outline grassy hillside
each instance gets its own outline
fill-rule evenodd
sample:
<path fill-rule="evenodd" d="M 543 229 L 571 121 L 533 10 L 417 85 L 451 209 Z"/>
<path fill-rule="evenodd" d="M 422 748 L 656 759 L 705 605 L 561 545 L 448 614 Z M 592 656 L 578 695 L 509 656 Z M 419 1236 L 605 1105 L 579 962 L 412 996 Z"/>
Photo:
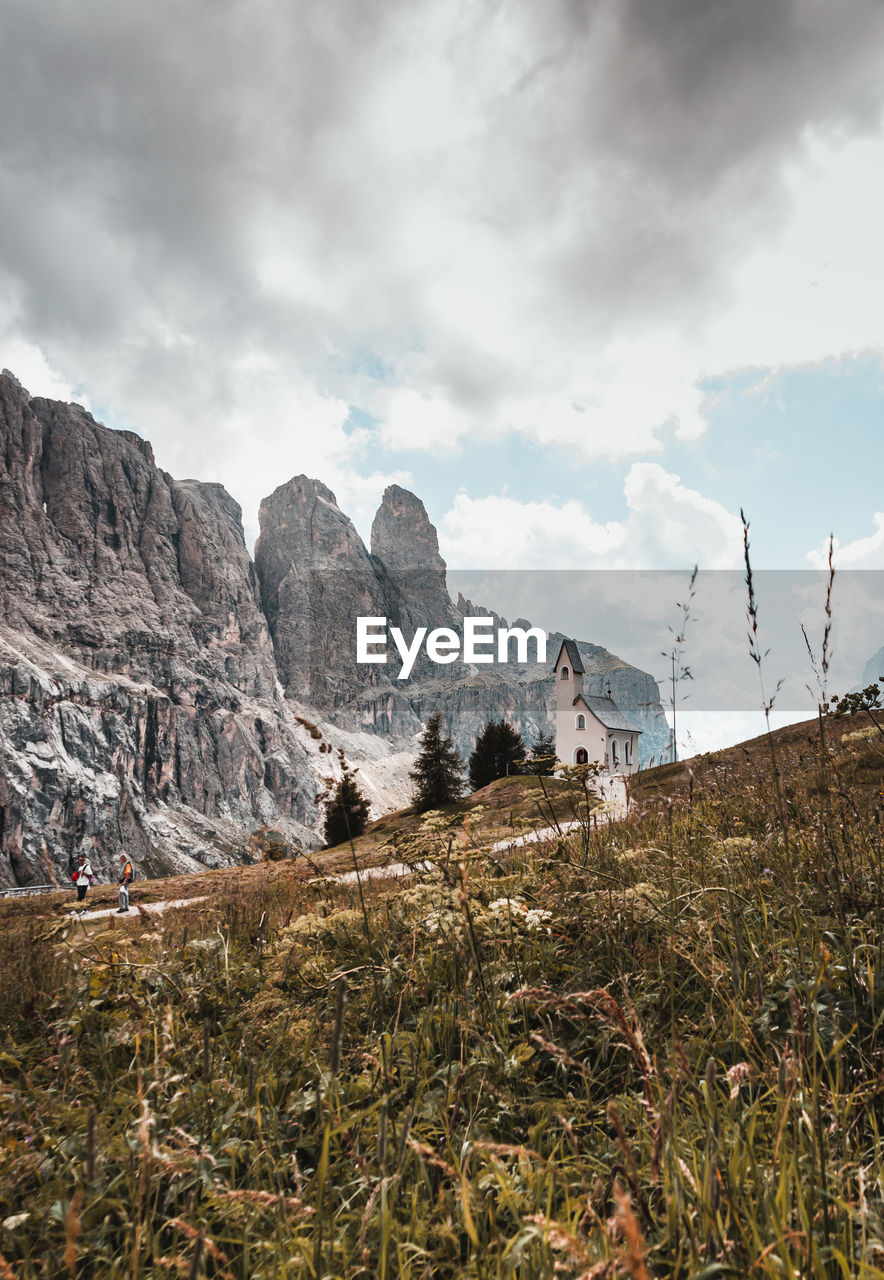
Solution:
<path fill-rule="evenodd" d="M 767 740 L 639 777 L 625 822 L 592 821 L 567 785 L 507 779 L 442 814 L 388 816 L 357 842 L 358 862 L 432 863 L 404 882 L 365 877 L 342 885 L 328 875 L 354 867 L 349 847 L 307 862 L 273 864 L 136 887 L 136 894 L 209 899 L 159 915 L 71 924 L 60 899 L 1 905 L 0 934 L 6 1038 L 0 1058 L 0 1275 L 22 1277 L 477 1277 L 552 1277 L 884 1276 L 881 1124 L 884 1095 L 884 967 L 881 798 L 884 739 L 858 721 L 828 722 L 823 742 L 816 725 L 789 728 Z M 553 819 L 581 824 L 542 843 L 491 853 L 492 844 Z"/>

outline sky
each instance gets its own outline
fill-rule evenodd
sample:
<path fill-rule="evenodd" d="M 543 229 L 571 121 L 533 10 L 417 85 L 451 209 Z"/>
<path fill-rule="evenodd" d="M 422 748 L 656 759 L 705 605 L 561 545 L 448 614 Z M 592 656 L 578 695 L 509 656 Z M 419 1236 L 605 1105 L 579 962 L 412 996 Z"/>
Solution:
<path fill-rule="evenodd" d="M 834 533 L 839 567 L 884 568 L 884 371 L 884 2 L 875 0 L 528 0 L 291 0 L 158 0 L 139 6 L 104 0 L 0 0 L 0 360 L 34 393 L 82 402 L 106 425 L 139 431 L 171 474 L 223 482 L 242 505 L 248 540 L 255 539 L 259 500 L 295 473 L 325 481 L 365 537 L 385 485 L 396 481 L 417 491 L 439 531 L 441 551 L 453 569 L 730 569 L 742 563 L 741 507 L 750 520 L 757 568 L 818 568 Z"/>

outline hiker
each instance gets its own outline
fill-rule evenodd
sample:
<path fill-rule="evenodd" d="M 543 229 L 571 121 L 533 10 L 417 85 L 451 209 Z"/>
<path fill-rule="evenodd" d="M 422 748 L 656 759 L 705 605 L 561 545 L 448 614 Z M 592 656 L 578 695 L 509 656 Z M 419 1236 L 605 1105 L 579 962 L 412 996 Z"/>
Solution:
<path fill-rule="evenodd" d="M 84 853 L 80 853 L 76 870 L 72 874 L 72 880 L 76 883 L 77 891 L 77 902 L 81 903 L 85 899 L 88 889 L 94 882 L 94 872 Z"/>
<path fill-rule="evenodd" d="M 120 886 L 119 895 L 119 906 L 117 914 L 127 913 L 130 908 L 128 887 L 135 875 L 134 866 L 126 854 L 122 853 L 120 857 L 121 864 L 119 882 Z"/>

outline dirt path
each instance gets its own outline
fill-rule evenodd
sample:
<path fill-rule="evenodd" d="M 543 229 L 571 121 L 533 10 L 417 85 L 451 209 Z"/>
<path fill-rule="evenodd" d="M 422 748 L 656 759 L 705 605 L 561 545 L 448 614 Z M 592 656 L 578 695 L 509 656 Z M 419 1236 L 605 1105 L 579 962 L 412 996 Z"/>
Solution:
<path fill-rule="evenodd" d="M 411 866 L 401 863 L 393 863 L 383 866 L 360 868 L 358 875 L 355 870 L 324 878 L 310 883 L 318 883 L 355 884 L 358 878 L 363 880 L 378 878 L 397 878 L 411 875 L 416 871 L 430 870 L 434 864 L 423 862 Z"/>
<path fill-rule="evenodd" d="M 130 914 L 161 914 L 168 909 L 187 906 L 207 900 L 207 895 L 197 897 L 173 900 L 162 900 L 154 902 L 141 904 L 133 904 L 130 908 Z M 80 912 L 75 906 L 70 914 L 79 916 L 80 920 L 85 921 L 103 918 L 118 914 L 117 908 L 100 909 L 91 911 L 87 910 Z"/>
<path fill-rule="evenodd" d="M 626 815 L 627 807 L 626 785 L 623 779 L 618 777 L 607 779 L 600 779 L 595 785 L 603 803 L 601 808 L 595 811 L 594 816 L 606 822 L 617 822 Z M 581 827 L 583 823 L 580 819 L 535 829 L 521 835 L 497 841 L 492 847 L 491 852 L 496 853 L 557 838 Z"/>
<path fill-rule="evenodd" d="M 626 815 L 627 806 L 626 787 L 623 778 L 600 779 L 595 785 L 603 805 L 595 812 L 598 819 L 608 822 L 618 821 Z M 555 839 L 582 826 L 580 819 L 540 828 L 515 836 L 498 841 L 491 846 L 491 853 L 498 853 L 526 845 Z M 432 864 L 422 863 L 411 866 L 396 862 L 388 865 L 360 869 L 359 875 L 362 879 L 406 877 L 417 871 L 430 869 Z M 354 870 L 332 876 L 323 877 L 323 881 L 343 885 L 357 883 L 357 874 Z"/>
<path fill-rule="evenodd" d="M 507 850 L 558 838 L 560 836 L 580 827 L 581 823 L 578 819 L 573 821 L 561 823 L 557 826 L 550 826 L 536 829 L 526 833 L 496 842 L 491 848 L 491 853 L 499 853 Z"/>

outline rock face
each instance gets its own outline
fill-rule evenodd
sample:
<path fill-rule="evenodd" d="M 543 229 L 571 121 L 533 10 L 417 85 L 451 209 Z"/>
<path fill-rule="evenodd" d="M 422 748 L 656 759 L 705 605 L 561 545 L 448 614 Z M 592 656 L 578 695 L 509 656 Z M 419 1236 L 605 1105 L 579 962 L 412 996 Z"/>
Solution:
<path fill-rule="evenodd" d="M 439 554 L 436 534 L 419 499 L 395 485 L 387 489 L 373 525 L 372 553 L 368 552 L 351 521 L 340 511 L 330 490 L 318 482 L 300 475 L 279 488 L 261 504 L 255 563 L 279 673 L 287 695 L 310 704 L 343 727 L 398 737 L 412 736 L 422 728 L 410 689 L 422 677 L 451 682 L 449 669 L 437 666 L 422 654 L 406 687 L 397 681 L 398 662 L 391 651 L 389 665 L 357 663 L 356 617 L 385 617 L 410 639 L 418 626 L 458 626 L 461 619 L 445 588 L 445 566 Z"/>
<path fill-rule="evenodd" d="M 462 629 L 462 614 L 450 598 L 446 582 L 446 565 L 439 552 L 437 532 L 419 498 L 397 485 L 391 485 L 385 491 L 371 530 L 371 552 L 382 583 L 386 614 L 410 640 L 420 627 L 447 627 L 459 633 Z M 409 681 L 410 687 L 426 680 L 449 685 L 462 674 L 456 666 L 441 666 L 431 661 L 421 648 Z M 409 696 L 409 704 L 414 706 L 414 698 Z"/>
<path fill-rule="evenodd" d="M 244 544 L 240 508 L 220 485 L 176 481 L 156 467 L 150 445 L 132 433 L 108 431 L 73 406 L 28 397 L 5 378 L 0 378 L 0 426 L 4 466 L 0 473 L 0 564 L 0 606 L 6 625 L 35 633 L 92 669 L 179 687 L 183 701 L 191 700 L 185 682 L 222 679 L 246 695 L 265 696 L 275 683 L 272 646 L 259 602 L 255 575 Z"/>
<path fill-rule="evenodd" d="M 370 555 L 350 521 L 340 512 L 329 489 L 301 476 L 279 489 L 262 504 L 256 562 L 264 608 L 287 693 L 309 701 L 340 726 L 398 737 L 414 734 L 436 709 L 465 760 L 486 721 L 503 716 L 512 722 L 529 745 L 541 731 L 552 732 L 554 691 L 548 668 L 536 664 L 438 665 L 421 650 L 408 681 L 397 680 L 399 659 L 388 645 L 388 665 L 357 665 L 355 651 L 356 617 L 385 617 L 410 641 L 418 627 L 448 627 L 462 638 L 465 616 L 491 616 L 498 627 L 506 620 L 460 596 L 455 605 L 446 587 L 446 566 L 439 552 L 437 535 L 419 498 L 396 485 L 387 488 L 372 527 Z M 654 680 L 601 647 L 581 642 L 590 693 L 611 692 L 642 731 L 640 759 L 644 762 L 662 749 L 669 738 Z M 554 661 L 563 636 L 549 635 L 548 658 Z"/>
<path fill-rule="evenodd" d="M 351 521 L 339 510 L 333 492 L 319 482 L 299 475 L 280 487 L 260 504 L 260 529 L 255 560 L 263 608 L 272 635 L 278 673 L 287 694 L 324 710 L 345 709 L 364 685 L 369 672 L 377 669 L 356 667 L 354 615 L 383 615 L 384 600 L 376 569 Z"/>
<path fill-rule="evenodd" d="M 156 466 L 150 445 L 133 433 L 107 430 L 80 407 L 30 397 L 12 376 L 0 375 L 0 887 L 66 878 L 77 853 L 85 849 L 98 873 L 110 878 L 120 849 L 133 856 L 147 875 L 240 861 L 248 834 L 263 822 L 282 830 L 292 842 L 314 846 L 321 815 L 316 799 L 340 749 L 358 766 L 377 812 L 407 801 L 416 734 L 438 708 L 464 757 L 488 718 L 505 716 L 529 741 L 552 726 L 553 685 L 547 669 L 533 665 L 438 665 L 422 653 L 408 681 L 399 679 L 399 659 L 390 645 L 388 665 L 356 663 L 356 617 L 384 617 L 410 641 L 418 627 L 462 630 L 464 617 L 492 612 L 449 597 L 436 532 L 419 498 L 396 485 L 387 489 L 373 525 L 370 552 L 325 485 L 300 475 L 263 501 L 254 565 L 245 547 L 240 508 L 220 485 L 176 480 Z M 591 692 L 611 692 L 644 729 L 643 760 L 667 737 L 653 680 L 597 646 L 581 644 Z M 562 637 L 549 636 L 552 661 Z"/>
<path fill-rule="evenodd" d="M 240 856 L 243 834 L 264 821 L 283 827 L 294 840 L 304 841 L 316 819 L 314 771 L 288 708 L 277 695 L 273 648 L 244 541 L 239 507 L 221 486 L 174 480 L 156 467 L 149 444 L 133 434 L 106 430 L 78 408 L 29 397 L 13 380 L 0 376 L 0 677 L 0 885 L 42 879 L 66 868 L 85 842 L 96 869 L 107 873 L 122 846 L 154 873 L 187 867 L 189 858 L 213 864 Z"/>

